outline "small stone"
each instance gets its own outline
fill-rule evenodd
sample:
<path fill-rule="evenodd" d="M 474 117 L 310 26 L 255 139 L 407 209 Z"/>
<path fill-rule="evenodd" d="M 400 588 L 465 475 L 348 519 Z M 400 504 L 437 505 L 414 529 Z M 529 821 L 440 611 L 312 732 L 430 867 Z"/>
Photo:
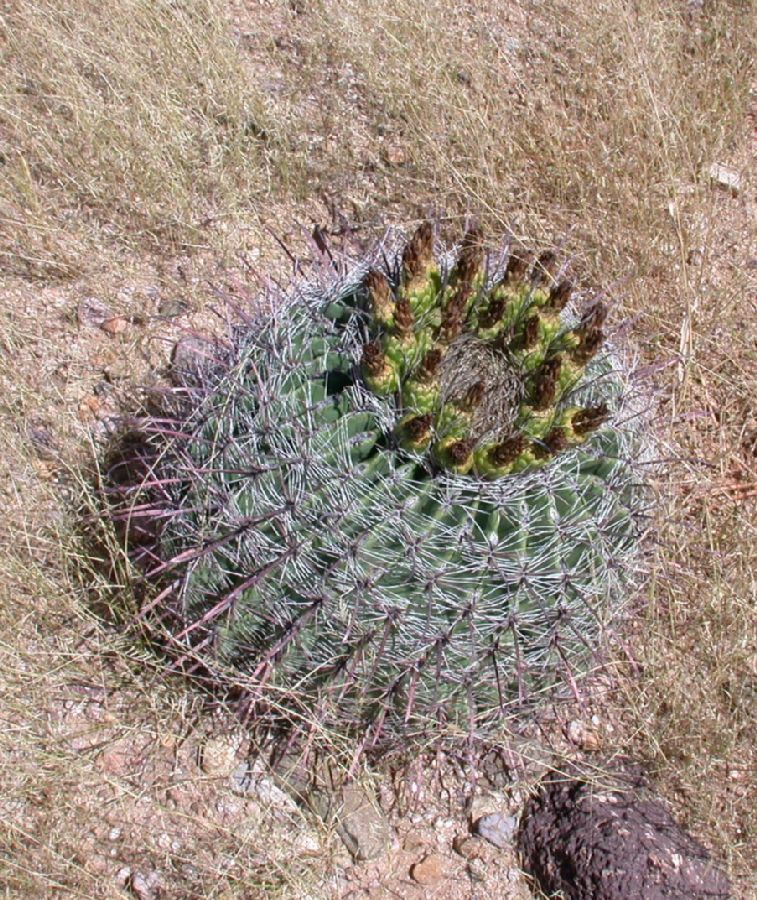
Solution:
<path fill-rule="evenodd" d="M 470 801 L 469 812 L 470 821 L 475 821 L 485 816 L 493 814 L 501 810 L 505 804 L 504 796 L 493 793 L 476 794 Z"/>
<path fill-rule="evenodd" d="M 443 843 L 448 843 L 455 831 L 458 823 L 455 820 L 441 816 L 434 820 L 433 826 L 436 833 L 437 841 Z"/>
<path fill-rule="evenodd" d="M 501 849 L 505 849 L 511 845 L 517 828 L 517 819 L 513 816 L 506 816 L 500 813 L 495 813 L 483 817 L 476 822 L 475 830 L 478 835 Z"/>
<path fill-rule="evenodd" d="M 174 318 L 187 312 L 189 305 L 184 299 L 169 297 L 160 300 L 158 306 L 158 313 L 161 317 L 168 318 Z"/>
<path fill-rule="evenodd" d="M 119 827 L 114 827 L 109 831 L 108 836 L 109 841 L 116 841 L 120 839 L 122 835 L 122 829 Z"/>
<path fill-rule="evenodd" d="M 27 433 L 29 440 L 37 455 L 41 459 L 49 461 L 58 459 L 58 449 L 56 442 L 50 429 L 41 425 L 29 425 L 27 429 Z"/>
<path fill-rule="evenodd" d="M 313 832 L 308 830 L 299 832 L 293 843 L 292 849 L 294 854 L 308 856 L 317 856 L 322 852 L 320 842 L 317 837 Z"/>
<path fill-rule="evenodd" d="M 171 371 L 174 382 L 180 385 L 193 384 L 200 372 L 217 358 L 218 348 L 216 343 L 211 338 L 198 335 L 187 335 L 179 340 L 174 346 L 171 356 Z"/>
<path fill-rule="evenodd" d="M 443 876 L 443 862 L 442 857 L 438 854 L 429 854 L 411 867 L 411 876 L 417 883 L 425 885 L 432 885 L 438 882 Z"/>
<path fill-rule="evenodd" d="M 426 845 L 427 841 L 422 834 L 416 831 L 410 831 L 404 838 L 402 846 L 406 850 L 415 850 Z"/>
<path fill-rule="evenodd" d="M 101 328 L 106 321 L 113 318 L 114 314 L 111 308 L 101 301 L 93 297 L 87 297 L 78 304 L 77 311 L 77 317 L 80 324 L 85 326 L 92 327 Z"/>
<path fill-rule="evenodd" d="M 566 737 L 576 746 L 588 751 L 594 751 L 600 748 L 601 742 L 598 734 L 591 729 L 587 728 L 585 724 L 579 720 L 572 720 L 568 725 L 566 729 Z"/>
<path fill-rule="evenodd" d="M 718 163 L 714 163 L 710 166 L 709 173 L 710 179 L 718 187 L 728 191 L 734 197 L 739 196 L 741 181 L 740 174 L 734 168 Z"/>
<path fill-rule="evenodd" d="M 234 768 L 229 777 L 229 785 L 232 791 L 242 796 L 255 797 L 268 807 L 284 812 L 297 811 L 297 805 L 294 799 L 275 784 L 273 779 L 266 774 L 266 767 L 260 759 L 251 764 L 249 761 L 244 761 Z"/>
<path fill-rule="evenodd" d="M 136 872 L 131 878 L 129 885 L 134 895 L 141 900 L 152 900 L 157 894 L 160 880 L 158 875 L 155 871 L 144 876 L 142 873 Z"/>
<path fill-rule="evenodd" d="M 201 767 L 206 774 L 212 777 L 228 777 L 234 771 L 237 753 L 240 747 L 241 742 L 238 736 L 221 735 L 207 740 L 201 750 Z"/>
<path fill-rule="evenodd" d="M 383 162 L 390 166 L 400 167 L 405 165 L 408 160 L 407 154 L 404 148 L 398 145 L 390 145 L 383 149 L 381 154 Z"/>
<path fill-rule="evenodd" d="M 474 858 L 467 863 L 467 871 L 472 881 L 481 883 L 486 880 L 486 864 L 482 859 Z"/>
<path fill-rule="evenodd" d="M 102 409 L 103 405 L 100 399 L 94 395 L 90 395 L 82 400 L 79 405 L 79 419 L 85 423 L 93 417 L 97 417 Z"/>
<path fill-rule="evenodd" d="M 356 783 L 343 788 L 341 807 L 337 815 L 337 829 L 351 855 L 357 860 L 370 860 L 382 855 L 393 842 L 394 835 L 387 821 L 378 808 L 374 799 Z"/>
<path fill-rule="evenodd" d="M 123 333 L 127 327 L 127 321 L 125 317 L 117 315 L 118 316 L 113 316 L 105 320 L 100 327 L 104 331 L 109 334 L 114 336 Z"/>
<path fill-rule="evenodd" d="M 453 849 L 461 856 L 468 860 L 483 859 L 487 856 L 487 846 L 484 841 L 477 837 L 468 835 L 458 835 L 453 842 Z"/>

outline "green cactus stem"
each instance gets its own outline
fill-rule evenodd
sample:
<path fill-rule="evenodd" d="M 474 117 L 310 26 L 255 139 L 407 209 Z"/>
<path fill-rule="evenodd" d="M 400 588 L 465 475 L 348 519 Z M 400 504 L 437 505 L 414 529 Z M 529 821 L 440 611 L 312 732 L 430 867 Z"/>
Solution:
<path fill-rule="evenodd" d="M 504 265 L 486 253 L 480 231 L 469 229 L 456 256 L 434 253 L 433 228 L 426 222 L 382 269 L 362 262 L 333 283 L 309 283 L 279 305 L 271 318 L 236 328 L 223 359 L 203 367 L 167 426 L 160 420 L 147 420 L 143 432 L 154 461 L 145 487 L 113 480 L 112 489 L 133 535 L 153 534 L 131 546 L 155 592 L 141 618 L 156 629 L 168 651 L 218 677 L 244 686 L 255 714 L 354 733 L 361 748 L 449 732 L 490 737 L 513 714 L 523 715 L 556 691 L 574 689 L 581 674 L 595 666 L 608 629 L 638 580 L 639 543 L 649 502 L 642 471 L 652 457 L 644 413 L 648 406 L 616 351 L 603 341 L 607 306 L 593 302 L 582 314 L 574 309 L 571 281 L 560 277 L 555 256 L 514 251 Z"/>

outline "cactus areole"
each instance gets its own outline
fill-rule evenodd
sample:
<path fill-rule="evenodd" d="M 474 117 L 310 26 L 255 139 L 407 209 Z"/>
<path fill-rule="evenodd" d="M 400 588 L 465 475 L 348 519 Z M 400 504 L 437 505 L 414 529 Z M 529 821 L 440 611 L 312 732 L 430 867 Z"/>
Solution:
<path fill-rule="evenodd" d="M 552 253 L 533 258 L 520 250 L 485 253 L 480 233 L 471 228 L 455 251 L 435 252 L 433 227 L 425 222 L 403 245 L 324 280 L 303 284 L 264 318 L 238 327 L 219 358 L 200 367 L 173 416 L 147 420 L 142 429 L 150 450 L 148 474 L 136 484 L 114 475 L 132 547 L 154 589 L 142 617 L 161 627 L 165 645 L 208 671 L 244 684 L 257 709 L 358 733 L 369 748 L 391 738 L 452 731 L 491 736 L 501 721 L 548 697 L 577 691 L 579 676 L 595 666 L 608 630 L 637 581 L 640 537 L 649 497 L 641 474 L 651 455 L 645 431 L 645 400 L 619 354 L 604 341 L 605 305 L 598 299 L 579 306 Z"/>

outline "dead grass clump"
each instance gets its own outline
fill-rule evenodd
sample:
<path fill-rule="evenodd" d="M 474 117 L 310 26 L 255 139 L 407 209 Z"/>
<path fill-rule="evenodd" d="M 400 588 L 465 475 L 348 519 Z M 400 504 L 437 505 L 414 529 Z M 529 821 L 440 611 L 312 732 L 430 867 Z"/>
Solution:
<path fill-rule="evenodd" d="M 587 256 L 601 277 L 652 273 L 662 260 L 680 259 L 679 205 L 707 183 L 706 168 L 742 128 L 749 83 L 751 38 L 739 15 L 740 3 L 712 4 L 692 25 L 683 3 L 643 1 L 632 5 L 616 0 L 598 5 L 556 1 L 546 4 L 490 2 L 453 6 L 438 0 L 421 4 L 413 0 L 325 0 L 304 17 L 300 37 L 309 81 L 329 65 L 333 87 L 319 109 L 321 130 L 331 134 L 316 163 L 325 186 L 341 170 L 371 170 L 388 193 L 381 199 L 439 203 L 452 213 L 474 208 L 497 222 L 548 240 L 571 233 L 567 243 Z M 351 180 L 343 192 L 360 204 L 359 190 Z"/>
<path fill-rule="evenodd" d="M 249 213 L 271 187 L 273 163 L 280 151 L 282 108 L 271 115 L 260 91 L 248 79 L 222 4 L 211 0 L 177 3 L 149 0 L 77 0 L 66 2 L 22 0 L 0 18 L 0 46 L 4 58 L 0 92 L 0 263 L 5 270 L 42 275 L 72 275 L 89 263 L 85 257 L 104 240 L 149 247 L 171 255 L 182 244 L 192 246 L 209 242 L 202 229 L 219 216 L 227 221 L 243 210 Z M 279 178 L 286 167 L 281 164 L 274 173 Z"/>

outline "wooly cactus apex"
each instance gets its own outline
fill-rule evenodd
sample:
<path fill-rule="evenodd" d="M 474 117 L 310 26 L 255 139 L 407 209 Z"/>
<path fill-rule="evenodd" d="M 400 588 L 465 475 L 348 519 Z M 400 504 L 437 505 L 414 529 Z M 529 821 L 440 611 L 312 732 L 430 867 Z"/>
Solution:
<path fill-rule="evenodd" d="M 259 712 L 270 710 L 359 733 L 366 748 L 392 738 L 454 730 L 490 735 L 501 720 L 559 691 L 576 690 L 577 678 L 595 664 L 610 622 L 618 615 L 638 576 L 640 539 L 649 499 L 642 472 L 650 457 L 643 398 L 619 354 L 604 341 L 605 304 L 596 298 L 579 311 L 551 253 L 532 259 L 521 250 L 485 253 L 479 232 L 469 229 L 456 251 L 435 251 L 432 225 L 425 222 L 403 246 L 346 268 L 340 275 L 300 286 L 269 313 L 237 327 L 219 359 L 201 367 L 173 415 L 142 422 L 147 475 L 140 479 L 123 455 L 110 480 L 121 505 L 114 516 L 127 524 L 131 552 L 155 587 L 142 618 L 162 627 L 164 645 L 217 677 L 230 676 L 246 687 Z"/>

